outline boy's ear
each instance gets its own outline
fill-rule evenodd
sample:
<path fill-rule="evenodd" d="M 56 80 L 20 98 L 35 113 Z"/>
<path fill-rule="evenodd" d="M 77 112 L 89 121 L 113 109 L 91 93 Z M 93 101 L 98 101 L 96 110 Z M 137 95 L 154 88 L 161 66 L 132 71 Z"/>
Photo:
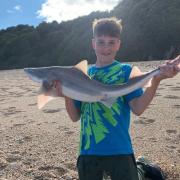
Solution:
<path fill-rule="evenodd" d="M 92 42 L 92 46 L 94 50 L 95 48 L 95 39 L 93 37 Z"/>
<path fill-rule="evenodd" d="M 121 46 L 121 41 L 120 39 L 117 45 L 117 50 L 119 50 Z"/>

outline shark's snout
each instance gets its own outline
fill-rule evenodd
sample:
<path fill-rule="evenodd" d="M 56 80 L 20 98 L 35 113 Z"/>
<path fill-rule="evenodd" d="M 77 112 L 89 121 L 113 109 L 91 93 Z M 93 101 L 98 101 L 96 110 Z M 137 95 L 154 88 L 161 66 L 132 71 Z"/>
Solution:
<path fill-rule="evenodd" d="M 24 71 L 30 79 L 34 80 L 35 82 L 42 83 L 42 79 L 40 78 L 38 74 L 34 69 L 30 68 L 24 68 Z"/>
<path fill-rule="evenodd" d="M 33 73 L 32 69 L 26 68 L 24 69 L 25 73 L 29 74 Z"/>

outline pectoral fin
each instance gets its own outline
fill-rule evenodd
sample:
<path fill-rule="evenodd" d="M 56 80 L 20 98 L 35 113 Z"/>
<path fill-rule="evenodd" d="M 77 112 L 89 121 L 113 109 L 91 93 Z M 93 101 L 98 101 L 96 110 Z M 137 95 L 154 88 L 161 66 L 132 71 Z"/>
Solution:
<path fill-rule="evenodd" d="M 105 98 L 100 100 L 101 103 L 110 108 L 111 108 L 114 103 L 116 102 L 117 98 L 118 97 L 115 97 L 111 98 Z"/>
<path fill-rule="evenodd" d="M 40 94 L 39 96 L 38 94 L 38 109 L 40 109 L 44 107 L 48 102 L 54 99 L 54 97 L 48 96 L 44 94 Z"/>
<path fill-rule="evenodd" d="M 56 98 L 57 96 L 58 98 L 58 93 L 56 88 L 52 88 L 48 91 L 45 91 L 43 87 L 44 86 L 42 86 L 39 91 L 38 100 L 38 108 L 40 109 L 44 107 L 48 102 Z"/>
<path fill-rule="evenodd" d="M 152 83 L 151 80 L 152 82 L 152 78 L 142 87 L 146 88 L 150 87 Z"/>

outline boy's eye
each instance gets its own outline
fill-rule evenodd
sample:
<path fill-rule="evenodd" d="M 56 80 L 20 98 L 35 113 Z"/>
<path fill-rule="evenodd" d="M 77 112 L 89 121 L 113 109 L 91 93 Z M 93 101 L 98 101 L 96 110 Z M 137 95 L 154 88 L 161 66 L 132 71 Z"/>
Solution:
<path fill-rule="evenodd" d="M 103 46 L 105 45 L 105 42 L 102 41 L 98 41 L 97 44 Z"/>
<path fill-rule="evenodd" d="M 110 45 L 114 45 L 116 43 L 114 41 L 110 41 L 109 43 Z"/>
<path fill-rule="evenodd" d="M 104 47 L 107 46 L 111 47 L 114 46 L 116 42 L 114 41 L 110 41 L 106 43 L 107 42 L 101 41 L 97 41 L 97 45 L 100 46 Z"/>

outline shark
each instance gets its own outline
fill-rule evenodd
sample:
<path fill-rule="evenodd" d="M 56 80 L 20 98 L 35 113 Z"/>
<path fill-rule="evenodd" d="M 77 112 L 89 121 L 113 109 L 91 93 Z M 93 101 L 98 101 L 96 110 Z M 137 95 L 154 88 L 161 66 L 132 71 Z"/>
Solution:
<path fill-rule="evenodd" d="M 63 95 L 75 100 L 92 103 L 95 102 L 100 102 L 110 108 L 116 102 L 117 98 L 123 96 L 132 92 L 135 90 L 144 86 L 156 75 L 160 73 L 160 71 L 158 68 L 133 78 L 130 78 L 127 83 L 122 84 L 118 85 L 110 85 L 102 83 L 96 80 L 90 78 L 87 73 L 88 71 L 88 64 L 86 59 L 74 66 L 52 66 L 48 67 L 28 68 L 24 68 L 24 71 L 30 79 L 36 82 L 41 84 L 41 85 L 38 97 L 38 108 L 40 109 L 44 107 L 47 103 L 58 96 L 57 89 L 53 85 L 55 81 L 60 81 L 61 86 Z"/>

